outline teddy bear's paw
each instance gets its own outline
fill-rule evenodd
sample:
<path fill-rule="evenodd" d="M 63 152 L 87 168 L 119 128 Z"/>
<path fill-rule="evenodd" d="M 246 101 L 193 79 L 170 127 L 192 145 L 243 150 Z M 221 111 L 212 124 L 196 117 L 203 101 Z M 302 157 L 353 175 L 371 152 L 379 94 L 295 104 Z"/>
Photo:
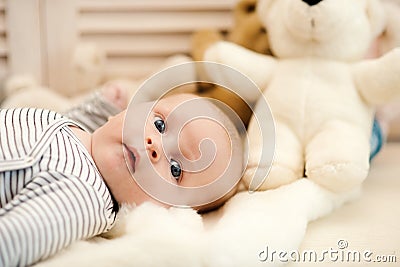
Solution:
<path fill-rule="evenodd" d="M 314 168 L 306 170 L 306 176 L 321 186 L 331 191 L 336 192 L 345 192 L 353 189 L 360 185 L 364 179 L 368 176 L 368 168 L 363 167 L 355 163 L 351 162 L 345 162 L 343 163 L 336 163 L 328 164 Z"/>
<path fill-rule="evenodd" d="M 260 188 L 261 190 L 274 189 L 279 187 L 285 185 L 289 184 L 303 177 L 302 176 L 302 175 L 296 173 L 296 172 L 289 168 L 280 165 L 274 164 L 271 168 L 271 169 L 268 175 L 263 183 Z"/>

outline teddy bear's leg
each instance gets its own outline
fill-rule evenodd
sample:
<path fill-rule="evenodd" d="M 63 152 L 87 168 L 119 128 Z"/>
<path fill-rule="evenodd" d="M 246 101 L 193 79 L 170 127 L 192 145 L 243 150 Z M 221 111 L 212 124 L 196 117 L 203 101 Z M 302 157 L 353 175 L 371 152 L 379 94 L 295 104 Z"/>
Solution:
<path fill-rule="evenodd" d="M 305 156 L 306 160 L 305 173 L 307 177 L 322 186 L 334 192 L 343 192 L 354 188 L 359 185 L 367 177 L 369 168 L 369 158 L 370 152 L 369 135 L 361 128 L 346 122 L 338 121 L 332 121 L 324 126 L 323 130 L 315 135 L 306 146 Z"/>
<path fill-rule="evenodd" d="M 285 124 L 279 122 L 279 120 L 275 120 L 275 130 L 276 142 L 274 158 L 270 171 L 258 190 L 262 190 L 273 189 L 292 182 L 303 177 L 304 167 L 302 148 L 300 141 L 290 128 Z M 263 166 L 262 161 L 259 165 L 255 165 L 256 160 L 252 159 L 251 154 L 260 154 L 260 149 L 270 149 L 268 148 L 263 148 L 262 145 L 250 146 L 250 159 L 248 167 L 245 172 L 244 181 L 248 186 L 257 168 L 265 168 L 265 174 L 270 166 Z M 249 132 L 250 139 L 252 136 L 252 130 L 250 125 Z"/>

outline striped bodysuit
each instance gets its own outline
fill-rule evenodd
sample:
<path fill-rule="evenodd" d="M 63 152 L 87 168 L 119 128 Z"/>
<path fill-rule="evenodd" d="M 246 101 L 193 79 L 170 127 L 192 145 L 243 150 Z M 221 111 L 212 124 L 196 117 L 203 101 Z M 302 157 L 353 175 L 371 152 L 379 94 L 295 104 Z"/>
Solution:
<path fill-rule="evenodd" d="M 113 226 L 117 209 L 111 194 L 87 150 L 68 126 L 79 126 L 72 121 L 55 112 L 45 110 L 24 108 L 26 109 L 8 109 L 0 110 L 0 266 L 26 266 L 47 258 L 77 240 L 88 238 L 107 231 Z"/>

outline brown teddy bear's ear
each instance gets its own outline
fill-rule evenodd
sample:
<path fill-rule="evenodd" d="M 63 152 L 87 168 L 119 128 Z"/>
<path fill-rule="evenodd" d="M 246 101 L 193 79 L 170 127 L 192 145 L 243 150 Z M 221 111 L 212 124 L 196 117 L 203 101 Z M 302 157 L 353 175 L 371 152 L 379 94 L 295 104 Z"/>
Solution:
<path fill-rule="evenodd" d="M 367 0 L 367 13 L 371 26 L 371 31 L 373 35 L 374 38 L 380 35 L 383 31 L 385 27 L 386 23 L 386 18 L 384 9 L 381 3 L 377 0 Z"/>
<path fill-rule="evenodd" d="M 235 5 L 234 10 L 234 15 L 236 23 L 241 23 L 242 20 L 247 18 L 256 12 L 256 10 L 257 0 L 241 0 Z"/>

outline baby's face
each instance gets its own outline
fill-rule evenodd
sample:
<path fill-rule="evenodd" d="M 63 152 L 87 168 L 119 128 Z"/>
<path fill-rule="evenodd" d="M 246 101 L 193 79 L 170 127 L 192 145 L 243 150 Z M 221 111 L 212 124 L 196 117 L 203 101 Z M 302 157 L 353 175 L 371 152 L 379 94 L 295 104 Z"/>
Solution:
<path fill-rule="evenodd" d="M 133 203 L 140 204 L 146 201 L 150 201 L 167 206 L 143 191 L 136 176 L 141 175 L 155 173 L 172 184 L 187 187 L 200 187 L 208 184 L 222 176 L 228 167 L 231 157 L 231 143 L 228 134 L 222 125 L 213 119 L 205 118 L 199 118 L 189 121 L 190 112 L 181 112 L 177 107 L 194 97 L 190 95 L 176 95 L 161 100 L 156 103 L 148 103 L 138 104 L 135 110 L 140 110 L 126 117 L 125 127 L 123 130 L 126 111 L 122 112 L 114 117 L 110 118 L 109 122 L 94 133 L 92 139 L 92 155 L 98 168 L 118 203 Z M 139 112 L 142 108 L 150 105 L 153 107 L 149 109 L 145 116 Z M 205 146 L 200 149 L 200 144 L 207 139 L 212 146 Z M 145 124 L 144 128 L 141 122 L 143 120 Z M 122 133 L 124 129 L 124 138 Z"/>

